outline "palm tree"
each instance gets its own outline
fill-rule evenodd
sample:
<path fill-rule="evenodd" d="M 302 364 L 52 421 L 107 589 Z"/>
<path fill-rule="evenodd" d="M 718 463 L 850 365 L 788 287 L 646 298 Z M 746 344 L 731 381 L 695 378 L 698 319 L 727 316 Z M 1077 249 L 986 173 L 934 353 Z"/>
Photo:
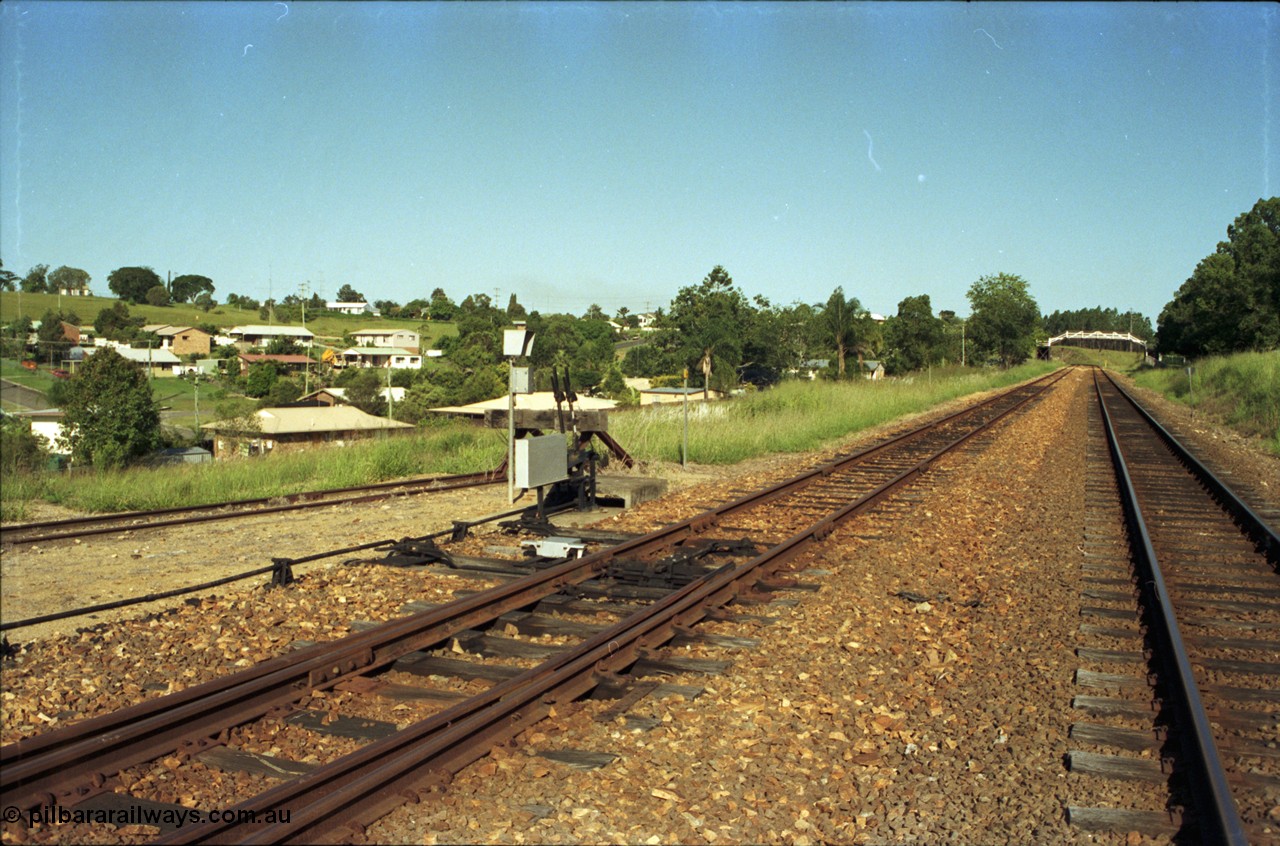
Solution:
<path fill-rule="evenodd" d="M 828 339 L 834 343 L 837 356 L 839 379 L 845 378 L 845 358 L 848 351 L 856 350 L 860 363 L 866 347 L 865 342 L 860 336 L 859 325 L 863 311 L 857 298 L 846 298 L 841 287 L 837 287 L 828 300 L 822 312 L 823 326 Z"/>

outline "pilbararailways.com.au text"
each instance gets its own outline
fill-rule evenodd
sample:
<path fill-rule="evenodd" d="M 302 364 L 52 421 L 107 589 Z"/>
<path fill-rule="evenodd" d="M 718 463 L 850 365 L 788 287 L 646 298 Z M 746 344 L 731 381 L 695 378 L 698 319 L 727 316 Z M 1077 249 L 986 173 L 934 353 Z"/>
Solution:
<path fill-rule="evenodd" d="M 286 809 L 275 809 L 261 812 L 249 809 L 207 810 L 180 808 L 157 808 L 138 805 L 116 808 L 69 808 L 59 805 L 50 805 L 23 810 L 12 805 L 3 809 L 3 821 L 10 823 L 24 822 L 28 825 L 47 824 L 83 824 L 140 825 L 164 827 L 181 827 L 209 822 L 217 823 L 260 824 L 290 823 L 291 811 Z"/>

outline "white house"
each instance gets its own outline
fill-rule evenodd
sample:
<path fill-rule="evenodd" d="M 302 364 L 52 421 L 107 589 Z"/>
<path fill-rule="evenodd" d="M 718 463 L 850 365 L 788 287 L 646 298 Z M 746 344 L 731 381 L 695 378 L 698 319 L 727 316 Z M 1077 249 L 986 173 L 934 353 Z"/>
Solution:
<path fill-rule="evenodd" d="M 357 315 L 365 315 L 380 316 L 380 311 L 376 309 L 371 305 L 365 302 L 326 302 L 326 307 L 328 310 L 344 314 Z"/>
<path fill-rule="evenodd" d="M 387 329 L 363 329 L 349 333 L 357 346 L 409 348 L 415 350 L 420 347 L 420 334 L 414 331 L 401 329 L 385 328 Z"/>
<path fill-rule="evenodd" d="M 340 353 L 345 366 L 366 367 L 389 367 L 395 369 L 421 369 L 423 356 L 398 347 L 361 346 L 350 348 Z"/>
<path fill-rule="evenodd" d="M 241 344 L 247 347 L 254 346 L 265 346 L 275 339 L 288 338 L 305 347 L 312 347 L 314 340 L 314 334 L 303 327 L 280 325 L 245 325 L 232 327 L 227 333 L 237 344 Z"/>
<path fill-rule="evenodd" d="M 182 369 L 182 363 L 180 358 L 172 352 L 166 349 L 139 349 L 126 346 L 116 346 L 114 351 L 124 358 L 139 364 L 147 371 L 149 376 L 175 376 L 180 374 Z M 84 350 L 86 355 L 94 354 L 101 348 L 95 347 L 89 347 Z"/>

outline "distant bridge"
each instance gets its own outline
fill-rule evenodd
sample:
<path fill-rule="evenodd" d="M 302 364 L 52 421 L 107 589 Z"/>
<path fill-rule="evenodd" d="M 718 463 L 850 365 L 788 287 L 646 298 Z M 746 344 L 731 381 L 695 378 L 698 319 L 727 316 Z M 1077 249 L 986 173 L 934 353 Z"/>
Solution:
<path fill-rule="evenodd" d="M 1049 339 L 1045 346 L 1050 347 L 1056 343 L 1073 342 L 1088 342 L 1084 345 L 1107 349 L 1124 349 L 1126 345 L 1140 345 L 1145 351 L 1148 345 L 1146 341 L 1127 332 L 1100 332 L 1068 331 Z"/>

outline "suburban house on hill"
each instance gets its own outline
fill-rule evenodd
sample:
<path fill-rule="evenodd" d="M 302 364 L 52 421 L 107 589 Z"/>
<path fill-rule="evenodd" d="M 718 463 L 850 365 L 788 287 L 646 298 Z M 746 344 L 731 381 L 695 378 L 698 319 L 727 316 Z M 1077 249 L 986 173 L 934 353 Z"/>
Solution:
<path fill-rule="evenodd" d="M 137 363 L 151 376 L 176 376 L 182 373 L 182 363 L 178 356 L 169 350 L 161 348 L 155 349 L 140 349 L 127 346 L 115 346 L 114 351 L 127 360 Z M 84 355 L 93 355 L 100 349 L 107 347 L 89 347 L 83 349 Z"/>
<path fill-rule="evenodd" d="M 212 346 L 213 336 L 197 328 L 186 326 L 177 326 L 162 324 L 151 324 L 142 327 L 142 331 L 154 333 L 161 341 L 163 348 L 171 350 L 174 354 L 179 356 L 195 354 L 205 356 L 209 356 Z"/>
<path fill-rule="evenodd" d="M 247 374 L 251 366 L 255 364 L 270 362 L 276 364 L 278 370 L 287 373 L 301 372 L 315 362 L 306 355 L 296 354 L 257 354 L 243 353 L 238 356 L 241 375 Z"/>
<path fill-rule="evenodd" d="M 311 403 L 325 405 L 333 405 L 347 402 L 345 388 L 331 387 L 313 391 L 298 398 L 297 403 Z M 402 401 L 407 393 L 407 389 L 403 387 L 391 386 L 381 388 L 377 394 L 390 403 L 398 403 Z"/>
<path fill-rule="evenodd" d="M 265 346 L 274 340 L 283 339 L 290 339 L 299 344 L 306 347 L 312 347 L 315 335 L 304 327 L 290 326 L 260 325 L 235 326 L 227 331 L 227 335 L 234 339 L 236 345 L 244 348 Z"/>
<path fill-rule="evenodd" d="M 385 347 L 397 347 L 417 351 L 420 347 L 420 334 L 414 331 L 402 329 L 363 329 L 349 333 L 357 346 Z"/>
<path fill-rule="evenodd" d="M 347 349 L 341 353 L 341 358 L 345 366 L 362 367 L 367 368 L 371 367 L 401 369 L 420 369 L 422 365 L 422 355 L 398 347 L 359 346 Z"/>
<path fill-rule="evenodd" d="M 224 420 L 204 425 L 200 428 L 212 436 L 214 460 L 284 451 L 293 451 L 323 444 L 342 446 L 351 441 L 393 434 L 402 434 L 413 431 L 415 427 L 409 424 L 372 415 L 350 405 L 263 408 L 255 411 L 250 429 L 238 428 L 235 420 Z"/>
<path fill-rule="evenodd" d="M 354 315 L 363 315 L 380 316 L 380 311 L 366 302 L 327 302 L 326 305 L 327 310 L 343 314 Z"/>

